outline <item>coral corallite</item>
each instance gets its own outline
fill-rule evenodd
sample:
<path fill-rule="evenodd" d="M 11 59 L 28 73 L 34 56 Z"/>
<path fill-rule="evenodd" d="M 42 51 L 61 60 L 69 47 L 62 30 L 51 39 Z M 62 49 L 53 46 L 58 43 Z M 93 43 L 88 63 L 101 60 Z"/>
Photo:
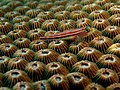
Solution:
<path fill-rule="evenodd" d="M 101 31 L 105 29 L 106 27 L 110 25 L 109 21 L 105 19 L 96 19 L 92 22 L 92 26 L 97 29 Z"/>
<path fill-rule="evenodd" d="M 96 37 L 89 43 L 91 47 L 95 48 L 100 51 L 104 53 L 106 52 L 106 51 L 113 43 L 112 39 L 109 38 L 104 36 L 99 36 L 97 37 Z"/>
<path fill-rule="evenodd" d="M 31 30 L 30 29 L 28 22 L 22 21 L 24 22 L 15 23 L 13 27 L 15 28 L 13 29 L 18 29 L 23 30 L 27 32 Z"/>
<path fill-rule="evenodd" d="M 31 61 L 33 60 L 34 55 L 34 51 L 33 51 L 28 48 L 21 48 L 23 49 L 19 49 L 14 53 L 13 57 L 21 57 L 30 62 Z"/>
<path fill-rule="evenodd" d="M 67 75 L 69 72 L 65 66 L 58 62 L 50 62 L 52 63 L 48 63 L 46 66 L 45 74 L 46 78 L 49 78 L 55 74 Z"/>
<path fill-rule="evenodd" d="M 27 64 L 25 70 L 28 75 L 31 79 L 31 80 L 35 81 L 39 81 L 39 80 L 43 79 L 43 73 L 45 69 L 45 65 L 41 62 L 37 61 L 32 62 L 28 63 L 28 66 Z"/>
<path fill-rule="evenodd" d="M 57 30 L 59 25 L 59 21 L 55 19 L 48 19 L 50 20 L 45 20 L 42 24 L 41 28 L 44 30 L 49 31 L 53 31 Z"/>
<path fill-rule="evenodd" d="M 90 78 L 93 78 L 97 72 L 98 68 L 96 64 L 92 62 L 85 60 L 81 60 L 83 61 L 80 61 L 74 64 L 72 67 L 71 71 L 74 72 L 78 72 L 82 73 Z"/>
<path fill-rule="evenodd" d="M 7 35 L 13 40 L 20 38 L 25 38 L 27 34 L 27 32 L 23 30 L 15 29 L 17 30 L 10 31 Z"/>
<path fill-rule="evenodd" d="M 105 90 L 105 88 L 99 84 L 95 83 L 90 83 L 92 84 L 88 84 L 85 88 L 84 90 Z"/>
<path fill-rule="evenodd" d="M 44 49 L 40 50 L 37 52 L 35 54 L 34 60 L 40 61 L 46 64 L 50 63 L 51 62 L 55 62 L 56 61 L 58 56 L 59 56 L 59 54 L 53 50 L 49 49 Z"/>
<path fill-rule="evenodd" d="M 105 87 L 109 86 L 110 84 L 117 83 L 119 82 L 119 78 L 116 72 L 110 69 L 106 68 L 102 68 L 100 69 L 99 69 L 94 77 L 93 81 L 96 83 L 100 84 Z"/>
<path fill-rule="evenodd" d="M 87 42 L 89 42 L 95 38 L 95 37 L 102 36 L 102 33 L 98 30 L 95 28 L 90 28 L 92 27 L 88 28 L 89 31 L 87 36 L 82 38 L 84 39 L 83 40 Z"/>
<path fill-rule="evenodd" d="M 7 70 L 15 69 L 24 70 L 26 66 L 28 63 L 25 59 L 18 57 L 10 59 L 8 65 L 7 66 Z"/>
<path fill-rule="evenodd" d="M 50 42 L 48 46 L 48 48 L 52 49 L 61 54 L 62 53 L 63 53 L 67 52 L 68 48 L 68 45 L 66 41 L 60 40 L 56 40 L 51 42 Z"/>
<path fill-rule="evenodd" d="M 62 75 L 58 74 L 56 74 L 52 76 L 48 79 L 48 81 L 50 84 L 52 88 L 52 90 L 70 90 L 68 81 L 66 77 Z"/>
<path fill-rule="evenodd" d="M 70 73 L 66 76 L 69 82 L 70 88 L 70 90 L 83 90 L 86 86 L 92 82 L 90 79 L 83 74 L 78 72 L 72 72 L 74 73 Z"/>
<path fill-rule="evenodd" d="M 0 22 L 0 32 L 4 33 L 5 34 L 9 33 L 12 29 L 12 24 L 8 22 Z"/>
<path fill-rule="evenodd" d="M 111 24 L 112 25 L 116 26 L 120 26 L 120 14 L 115 14 L 111 16 L 108 20 Z"/>
<path fill-rule="evenodd" d="M 3 34 L 0 34 L 0 44 L 7 43 L 12 43 L 12 42 L 11 38 Z"/>
<path fill-rule="evenodd" d="M 20 38 L 16 39 L 13 43 L 15 45 L 19 48 L 25 48 L 29 47 L 30 41 L 29 39 L 25 38 Z"/>
<path fill-rule="evenodd" d="M 89 44 L 88 43 L 84 41 L 85 42 L 74 42 L 70 44 L 68 51 L 71 53 L 76 54 L 82 49 L 85 47 L 89 47 Z"/>
<path fill-rule="evenodd" d="M 71 53 L 62 53 L 62 54 L 58 56 L 57 61 L 61 63 L 65 66 L 67 67 L 65 68 L 69 68 L 67 69 L 71 70 L 71 67 L 78 61 L 76 55 L 75 55 Z"/>
<path fill-rule="evenodd" d="M 112 44 L 107 50 L 107 53 L 116 55 L 116 56 L 120 57 L 120 43 L 114 43 L 116 44 Z"/>
<path fill-rule="evenodd" d="M 35 40 L 31 42 L 29 46 L 29 48 L 36 52 L 42 49 L 47 49 L 48 48 L 48 44 L 43 40 Z"/>
<path fill-rule="evenodd" d="M 6 55 L 4 56 L 12 57 L 13 54 L 17 51 L 17 47 L 12 44 L 8 43 L 4 43 L 0 45 L 0 57 L 2 54 L 2 56 Z"/>
<path fill-rule="evenodd" d="M 35 90 L 52 90 L 50 85 L 47 80 L 42 80 L 38 81 L 34 83 L 33 83 Z"/>
<path fill-rule="evenodd" d="M 96 10 L 94 11 L 89 14 L 89 18 L 92 20 L 98 19 L 102 18 L 100 19 L 108 19 L 110 17 L 109 13 L 108 13 L 104 10 Z"/>
<path fill-rule="evenodd" d="M 11 70 L 5 73 L 3 79 L 5 86 L 12 87 L 17 83 L 21 81 L 32 82 L 31 80 L 25 72 L 20 70 L 14 69 L 12 70 Z"/>
<path fill-rule="evenodd" d="M 78 52 L 77 56 L 78 60 L 88 60 L 93 62 L 97 62 L 98 60 L 103 54 L 99 51 L 94 48 L 88 47 L 86 47 L 82 49 Z"/>
<path fill-rule="evenodd" d="M 41 29 L 37 28 L 37 29 L 30 30 L 27 34 L 27 36 L 31 41 L 38 40 L 40 36 L 45 36 L 43 35 L 47 32 Z"/>
<path fill-rule="evenodd" d="M 113 70 L 117 72 L 117 73 L 120 72 L 120 61 L 119 57 L 115 56 L 117 55 L 109 54 L 105 54 L 103 55 L 102 55 L 96 63 L 97 64 L 99 68 L 108 68 Z"/>
<path fill-rule="evenodd" d="M 24 81 L 22 81 L 17 83 L 13 86 L 13 90 L 34 90 L 33 87 L 32 83 Z"/>
<path fill-rule="evenodd" d="M 119 34 L 120 34 L 120 27 L 116 26 L 110 26 L 106 27 L 102 32 L 102 36 L 103 35 L 112 39 Z"/>
<path fill-rule="evenodd" d="M 113 84 L 112 84 L 107 87 L 106 86 L 106 90 L 120 90 L 120 83 L 115 83 Z"/>
<path fill-rule="evenodd" d="M 6 56 L 1 56 L 0 59 L 0 72 L 5 73 L 7 70 L 7 66 L 9 62 L 10 58 Z"/>
<path fill-rule="evenodd" d="M 120 43 L 120 34 L 118 34 L 118 36 L 117 34 L 115 38 L 113 38 L 113 42 L 116 43 Z"/>

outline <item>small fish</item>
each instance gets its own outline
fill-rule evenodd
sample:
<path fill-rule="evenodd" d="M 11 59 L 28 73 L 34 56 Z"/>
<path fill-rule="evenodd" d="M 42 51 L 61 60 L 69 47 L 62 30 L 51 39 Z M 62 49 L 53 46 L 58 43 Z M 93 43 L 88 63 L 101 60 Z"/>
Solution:
<path fill-rule="evenodd" d="M 54 34 L 47 36 L 40 37 L 41 40 L 54 40 L 58 39 L 63 38 L 74 36 L 74 37 L 79 38 L 77 37 L 81 38 L 85 36 L 87 36 L 88 32 L 88 28 L 86 27 L 82 27 L 84 28 L 79 28 L 70 30 L 66 30 L 66 31 Z"/>

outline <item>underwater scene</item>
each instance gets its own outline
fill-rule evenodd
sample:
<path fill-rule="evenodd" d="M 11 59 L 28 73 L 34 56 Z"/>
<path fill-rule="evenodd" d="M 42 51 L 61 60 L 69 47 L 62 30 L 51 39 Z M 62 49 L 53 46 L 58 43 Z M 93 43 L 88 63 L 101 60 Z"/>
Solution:
<path fill-rule="evenodd" d="M 120 0 L 0 0 L 0 90 L 120 90 Z"/>

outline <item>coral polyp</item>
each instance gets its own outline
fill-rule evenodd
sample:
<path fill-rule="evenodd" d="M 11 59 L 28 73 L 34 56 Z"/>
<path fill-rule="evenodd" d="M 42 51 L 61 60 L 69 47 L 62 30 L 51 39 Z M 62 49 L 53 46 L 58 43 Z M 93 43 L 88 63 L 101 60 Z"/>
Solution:
<path fill-rule="evenodd" d="M 11 87 L 9 88 L 13 87 L 16 83 L 23 81 L 30 82 L 33 82 L 31 80 L 25 72 L 20 70 L 14 69 L 12 70 L 11 70 L 5 73 L 3 79 L 3 80 L 5 83 L 4 82 L 5 86 Z"/>
<path fill-rule="evenodd" d="M 96 10 L 94 11 L 89 14 L 89 18 L 92 20 L 99 19 L 108 19 L 110 17 L 109 13 L 108 13 L 104 10 Z"/>
<path fill-rule="evenodd" d="M 33 86 L 30 82 L 22 81 L 17 83 L 13 86 L 13 89 L 16 90 L 23 90 L 21 89 L 30 90 L 34 90 Z"/>
<path fill-rule="evenodd" d="M 40 36 L 45 36 L 43 35 L 47 32 L 41 29 L 37 28 L 37 29 L 30 30 L 27 34 L 27 36 L 31 41 L 38 40 Z"/>
<path fill-rule="evenodd" d="M 58 20 L 54 19 L 48 19 L 50 20 L 45 20 L 42 24 L 41 28 L 44 30 L 49 31 L 53 31 L 58 30 L 59 22 Z"/>
<path fill-rule="evenodd" d="M 45 11 L 47 12 L 40 12 L 37 16 L 37 18 L 41 18 L 45 20 L 52 19 L 53 19 L 54 15 L 54 13 L 50 11 Z"/>
<path fill-rule="evenodd" d="M 74 54 L 76 54 L 82 49 L 85 47 L 89 47 L 89 44 L 88 43 L 84 41 L 85 42 L 77 42 L 79 43 L 74 42 L 70 44 L 68 51 Z"/>
<path fill-rule="evenodd" d="M 0 56 L 4 56 L 4 55 L 9 57 L 13 57 L 11 56 L 17 51 L 17 47 L 15 45 L 8 43 L 4 43 L 0 45 Z"/>
<path fill-rule="evenodd" d="M 34 55 L 34 51 L 33 51 L 28 48 L 20 48 L 22 49 L 18 49 L 14 54 L 13 57 L 21 57 L 28 61 L 29 62 L 33 60 Z"/>
<path fill-rule="evenodd" d="M 118 14 L 120 14 L 120 9 L 119 11 L 120 5 L 115 5 L 111 7 L 108 11 L 111 15 Z"/>
<path fill-rule="evenodd" d="M 12 1 L 7 4 L 7 5 L 13 9 L 19 6 L 22 6 L 22 2 L 19 1 L 19 0 L 17 1 Z"/>
<path fill-rule="evenodd" d="M 87 42 L 89 42 L 95 38 L 95 37 L 102 36 L 102 33 L 98 30 L 95 28 L 89 27 L 91 28 L 88 28 L 89 31 L 87 36 L 82 38 L 84 39 L 83 40 Z"/>
<path fill-rule="evenodd" d="M 94 77 L 93 81 L 96 81 L 94 82 L 100 84 L 105 87 L 106 87 L 110 85 L 110 84 L 117 83 L 119 82 L 119 78 L 116 72 L 110 69 L 106 68 L 102 68 L 100 69 L 99 69 Z M 103 84 L 103 82 L 104 82 L 104 83 Z"/>
<path fill-rule="evenodd" d="M 26 15 L 30 17 L 30 18 L 34 18 L 38 16 L 37 15 L 42 11 L 39 9 L 32 9 L 28 10 L 25 14 Z"/>
<path fill-rule="evenodd" d="M 27 22 L 31 19 L 27 16 L 21 15 L 19 16 L 15 16 L 17 17 L 13 18 L 13 23 L 19 23 L 24 21 Z"/>
<path fill-rule="evenodd" d="M 48 81 L 50 84 L 53 90 L 70 90 L 68 81 L 66 77 L 62 75 L 58 74 L 56 74 L 52 76 L 48 79 Z"/>
<path fill-rule="evenodd" d="M 12 43 L 12 42 L 11 38 L 3 34 L 0 34 L 0 44 L 5 43 Z"/>
<path fill-rule="evenodd" d="M 76 11 L 72 11 L 70 15 L 70 18 L 74 20 L 77 20 L 83 18 L 87 18 L 88 14 L 87 13 L 83 11 L 78 10 Z"/>
<path fill-rule="evenodd" d="M 7 35 L 13 40 L 15 40 L 19 38 L 25 38 L 27 34 L 27 32 L 23 30 L 15 29 L 17 30 L 10 31 Z"/>
<path fill-rule="evenodd" d="M 88 84 L 85 88 L 84 90 L 105 90 L 105 88 L 99 84 L 95 83 L 90 83 L 92 84 Z"/>
<path fill-rule="evenodd" d="M 56 74 L 65 75 L 69 74 L 68 73 L 68 69 L 60 63 L 58 62 L 50 62 L 52 63 L 48 63 L 46 66 L 45 73 L 46 78 L 50 78 L 52 76 Z"/>
<path fill-rule="evenodd" d="M 18 29 L 23 30 L 27 32 L 31 30 L 30 29 L 28 22 L 22 21 L 24 22 L 15 23 L 13 27 L 15 28 L 13 29 Z"/>
<path fill-rule="evenodd" d="M 120 88 L 120 83 L 116 83 L 112 84 L 107 87 L 106 86 L 106 90 L 114 90 L 118 89 L 119 90 Z"/>
<path fill-rule="evenodd" d="M 51 2 L 47 2 L 49 3 L 42 3 L 38 4 L 37 9 L 41 9 L 43 11 L 48 11 L 53 5 L 53 3 Z"/>
<path fill-rule="evenodd" d="M 117 72 L 120 72 L 120 68 L 119 63 L 120 63 L 119 59 L 120 58 L 115 55 L 111 54 L 104 54 L 106 55 L 102 55 L 99 59 L 96 64 L 97 64 L 99 68 L 108 68 L 113 70 Z"/>
<path fill-rule="evenodd" d="M 48 48 L 52 49 L 61 54 L 62 53 L 63 53 L 67 52 L 68 48 L 68 46 L 67 42 L 66 42 L 62 40 L 57 40 L 53 41 L 48 44 Z"/>
<path fill-rule="evenodd" d="M 42 18 L 34 18 L 30 20 L 29 21 L 30 27 L 31 29 L 35 29 L 40 28 L 42 24 L 44 21 Z"/>
<path fill-rule="evenodd" d="M 81 10 L 82 9 L 82 5 L 80 4 L 71 4 L 67 6 L 66 5 L 66 10 L 72 12 L 72 11 Z"/>
<path fill-rule="evenodd" d="M 27 6 L 31 8 L 36 8 L 38 4 L 38 1 L 29 1 L 31 2 L 27 2 L 26 5 Z"/>
<path fill-rule="evenodd" d="M 23 15 L 29 10 L 30 10 L 30 7 L 26 6 L 20 6 L 16 8 L 15 9 L 15 10 Z"/>
<path fill-rule="evenodd" d="M 90 79 L 83 74 L 78 72 L 72 72 L 74 73 L 70 73 L 66 76 L 69 82 L 70 88 L 70 90 L 76 90 L 83 89 L 89 84 L 92 82 Z"/>
<path fill-rule="evenodd" d="M 0 22 L 0 32 L 4 33 L 5 34 L 9 33 L 12 29 L 12 25 L 8 22 Z"/>
<path fill-rule="evenodd" d="M 110 25 L 109 21 L 105 19 L 95 19 L 92 24 L 93 27 L 101 31 L 105 29 L 106 27 Z"/>
<path fill-rule="evenodd" d="M 120 34 L 118 34 L 113 40 L 114 43 L 120 43 Z"/>
<path fill-rule="evenodd" d="M 35 90 L 42 90 L 43 89 L 48 90 L 52 90 L 50 85 L 47 80 L 40 80 L 42 81 L 38 81 L 33 84 L 35 88 Z"/>
<path fill-rule="evenodd" d="M 64 6 L 62 5 L 56 6 L 58 5 L 52 7 L 51 6 L 50 11 L 55 12 L 53 13 L 59 12 L 64 10 Z"/>
<path fill-rule="evenodd" d="M 46 64 L 50 63 L 51 62 L 55 62 L 56 61 L 58 56 L 59 56 L 59 54 L 53 50 L 49 49 L 41 49 L 43 50 L 39 50 L 39 51 L 35 53 L 35 55 L 34 59 L 38 61 L 40 61 Z"/>
<path fill-rule="evenodd" d="M 116 55 L 116 56 L 120 57 L 120 43 L 114 43 L 116 44 L 112 44 L 107 50 L 107 53 Z"/>
<path fill-rule="evenodd" d="M 68 11 L 60 11 L 55 13 L 55 18 L 60 21 L 63 20 L 69 19 L 69 16 L 70 12 Z"/>
<path fill-rule="evenodd" d="M 120 14 L 115 14 L 113 15 L 108 19 L 111 24 L 112 25 L 116 26 L 120 26 Z"/>
<path fill-rule="evenodd" d="M 96 48 L 86 47 L 82 49 L 78 52 L 77 56 L 79 61 L 80 60 L 88 60 L 93 62 L 97 62 L 99 58 L 103 55 L 100 51 L 95 49 Z"/>
<path fill-rule="evenodd" d="M 105 11 L 106 9 L 106 11 L 110 9 L 111 7 L 115 5 L 114 3 L 110 2 L 107 3 L 103 6 L 102 6 Z"/>
<path fill-rule="evenodd" d="M 7 66 L 9 62 L 10 58 L 6 56 L 1 56 L 0 59 L 0 72 L 5 73 L 7 70 Z"/>
<path fill-rule="evenodd" d="M 96 0 L 95 3 L 101 6 L 111 1 L 109 0 Z"/>
<path fill-rule="evenodd" d="M 29 47 L 30 41 L 29 39 L 25 38 L 20 38 L 16 39 L 13 43 L 15 45 L 19 48 L 25 48 Z"/>
<path fill-rule="evenodd" d="M 97 4 L 93 3 L 94 4 L 90 4 L 83 6 L 82 10 L 88 13 L 90 13 L 96 10 L 101 10 L 101 6 Z"/>
<path fill-rule="evenodd" d="M 75 55 L 71 53 L 64 53 L 60 55 L 59 55 L 57 59 L 57 61 L 61 63 L 65 66 L 70 70 L 71 70 L 71 67 L 78 61 L 76 55 Z"/>
<path fill-rule="evenodd" d="M 82 19 L 78 19 L 76 23 L 77 28 L 79 28 L 89 26 L 90 27 L 92 23 L 92 21 L 90 19 L 86 18 L 80 18 Z"/>
<path fill-rule="evenodd" d="M 8 65 L 7 66 L 7 70 L 17 69 L 21 70 L 24 70 L 26 66 L 28 63 L 29 62 L 24 59 L 19 57 L 17 57 L 15 58 L 10 59 Z"/>
<path fill-rule="evenodd" d="M 12 12 L 8 12 L 3 16 L 6 18 L 10 20 L 11 20 L 15 17 L 20 15 L 20 13 L 16 11 L 10 11 Z"/>
<path fill-rule="evenodd" d="M 96 64 L 92 62 L 85 60 L 81 60 L 83 61 L 80 61 L 74 64 L 72 67 L 71 71 L 74 72 L 78 72 L 82 73 L 90 78 L 93 78 L 97 72 L 97 70 L 99 70 Z"/>
<path fill-rule="evenodd" d="M 97 36 L 99 37 L 95 37 L 89 44 L 91 47 L 95 48 L 100 51 L 104 53 L 106 53 L 106 51 L 113 43 L 112 39 L 109 38 L 104 36 Z"/>
<path fill-rule="evenodd" d="M 119 33 L 120 35 L 120 27 L 116 26 L 109 26 L 105 28 L 102 32 L 103 35 L 108 37 L 112 39 L 118 35 Z"/>
<path fill-rule="evenodd" d="M 68 20 L 64 20 L 60 21 L 59 27 L 60 31 L 66 31 L 64 30 L 74 29 L 75 27 L 75 21 L 70 19 Z"/>
<path fill-rule="evenodd" d="M 45 69 L 45 65 L 42 63 L 38 61 L 33 61 L 35 62 L 31 62 L 27 64 L 25 70 L 28 75 L 31 79 L 33 81 L 38 81 L 42 79 L 43 79 L 43 74 Z M 38 75 L 38 76 L 37 77 L 37 75 Z M 36 77 L 35 78 L 35 76 L 36 76 Z"/>
<path fill-rule="evenodd" d="M 83 0 L 79 3 L 82 4 L 84 7 L 84 5 L 91 4 L 95 1 L 93 0 Z"/>
<path fill-rule="evenodd" d="M 45 41 L 41 40 L 35 40 L 31 42 L 29 46 L 29 48 L 36 52 L 42 49 L 47 49 L 48 47 L 48 45 Z"/>

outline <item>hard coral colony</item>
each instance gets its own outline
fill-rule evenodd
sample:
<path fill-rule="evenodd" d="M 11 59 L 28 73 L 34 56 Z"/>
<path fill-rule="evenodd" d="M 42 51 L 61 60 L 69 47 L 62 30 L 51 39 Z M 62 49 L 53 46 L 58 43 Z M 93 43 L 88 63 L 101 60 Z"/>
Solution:
<path fill-rule="evenodd" d="M 0 0 L 0 90 L 120 90 L 120 0 Z"/>

